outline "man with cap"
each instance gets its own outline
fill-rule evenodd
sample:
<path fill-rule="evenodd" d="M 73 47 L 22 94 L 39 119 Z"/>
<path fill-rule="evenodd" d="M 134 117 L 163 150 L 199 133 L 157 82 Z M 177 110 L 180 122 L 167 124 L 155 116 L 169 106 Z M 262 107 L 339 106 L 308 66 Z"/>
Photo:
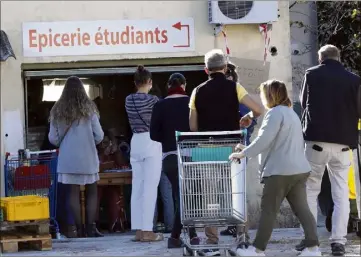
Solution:
<path fill-rule="evenodd" d="M 255 101 L 240 84 L 226 78 L 227 64 L 227 59 L 222 50 L 216 49 L 209 51 L 205 56 L 205 72 L 209 75 L 209 79 L 194 89 L 192 93 L 189 105 L 190 109 L 190 130 L 202 132 L 211 131 L 235 131 L 240 129 L 240 126 L 247 127 L 251 125 L 254 119 L 262 114 L 263 110 L 262 106 Z M 206 227 L 205 230 L 208 244 L 218 244 L 218 232 L 216 227 Z M 243 116 L 240 121 L 239 114 L 239 104 L 242 103 L 252 111 Z M 205 256 L 216 256 L 220 255 L 219 250 L 210 249 L 202 251 Z"/>

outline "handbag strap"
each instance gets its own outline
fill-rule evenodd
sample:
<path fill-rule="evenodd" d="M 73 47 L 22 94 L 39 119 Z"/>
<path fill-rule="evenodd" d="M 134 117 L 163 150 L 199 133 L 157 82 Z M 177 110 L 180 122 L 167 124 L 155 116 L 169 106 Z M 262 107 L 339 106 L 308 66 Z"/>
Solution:
<path fill-rule="evenodd" d="M 62 142 L 66 136 L 68 132 L 72 125 L 73 125 L 74 121 L 72 122 L 71 123 L 67 128 L 66 128 L 64 133 L 60 140 L 58 146 L 59 144 L 59 148 Z"/>
<path fill-rule="evenodd" d="M 146 127 L 149 129 L 149 126 L 144 120 L 140 114 L 137 107 L 136 106 L 134 98 L 134 94 L 132 94 L 132 99 L 134 107 L 139 117 Z"/>

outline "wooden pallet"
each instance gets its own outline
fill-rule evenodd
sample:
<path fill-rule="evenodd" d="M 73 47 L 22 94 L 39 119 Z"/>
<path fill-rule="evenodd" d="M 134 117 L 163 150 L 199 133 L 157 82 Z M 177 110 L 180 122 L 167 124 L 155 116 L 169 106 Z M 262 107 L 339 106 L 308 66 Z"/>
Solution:
<path fill-rule="evenodd" d="M 38 235 L 45 235 L 49 234 L 49 227 L 50 223 L 49 219 L 45 219 L 43 220 L 39 220 L 19 221 L 6 221 L 0 222 L 0 230 L 9 229 L 13 229 L 19 232 L 29 232 L 34 233 Z"/>
<path fill-rule="evenodd" d="M 22 233 L 15 231 L 1 231 L 0 241 L 1 251 L 3 253 L 12 253 L 17 252 L 20 250 L 25 250 L 30 249 L 43 251 L 52 249 L 52 240 L 50 234 L 44 235 L 36 235 L 29 233 Z"/>

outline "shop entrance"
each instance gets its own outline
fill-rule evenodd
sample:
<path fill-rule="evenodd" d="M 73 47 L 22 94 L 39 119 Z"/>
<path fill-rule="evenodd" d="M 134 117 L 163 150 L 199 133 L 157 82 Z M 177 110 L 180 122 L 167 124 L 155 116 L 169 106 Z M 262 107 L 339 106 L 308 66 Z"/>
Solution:
<path fill-rule="evenodd" d="M 61 94 L 63 86 L 67 77 L 74 75 L 81 78 L 91 99 L 95 101 L 99 108 L 101 119 L 101 123 L 104 130 L 115 129 L 120 134 L 127 138 L 131 137 L 131 134 L 125 111 L 125 97 L 136 90 L 133 81 L 134 66 L 127 68 L 110 68 L 88 69 L 60 70 L 24 71 L 25 83 L 26 137 L 26 147 L 31 150 L 39 150 L 45 135 L 50 110 L 55 102 Z M 181 66 L 150 66 L 146 67 L 153 73 L 153 88 L 150 93 L 154 94 L 161 98 L 166 96 L 167 92 L 167 81 L 170 75 L 174 72 L 180 72 L 187 78 L 187 94 L 190 95 L 193 89 L 208 78 L 201 65 L 183 65 Z"/>
<path fill-rule="evenodd" d="M 129 143 L 132 135 L 127 118 L 125 107 L 125 98 L 136 90 L 133 81 L 133 74 L 136 67 L 123 67 L 121 68 L 104 68 L 84 69 L 24 71 L 25 83 L 26 137 L 26 148 L 32 151 L 42 150 L 46 150 L 50 148 L 47 138 L 48 128 L 48 119 L 51 108 L 60 96 L 67 77 L 74 75 L 79 77 L 83 82 L 86 90 L 90 98 L 97 104 L 100 114 L 100 121 L 106 136 L 109 131 L 123 142 Z M 190 95 L 193 89 L 208 78 L 203 69 L 203 65 L 181 65 L 179 66 L 146 66 L 152 72 L 153 78 L 153 88 L 150 93 L 156 95 L 161 98 L 165 97 L 167 93 L 167 82 L 170 75 L 175 72 L 180 72 L 187 78 L 187 94 Z M 130 187 L 123 187 L 123 195 L 126 217 L 130 219 L 129 203 L 130 199 Z M 158 221 L 162 222 L 163 218 L 162 204 L 158 204 Z M 98 219 L 107 221 L 106 215 L 100 211 Z M 100 202 L 101 210 L 108 207 L 109 203 Z M 103 228 L 107 228 L 111 230 L 112 224 L 104 224 Z M 103 184 L 104 189 L 109 187 Z M 108 190 L 104 190 L 105 195 Z"/>

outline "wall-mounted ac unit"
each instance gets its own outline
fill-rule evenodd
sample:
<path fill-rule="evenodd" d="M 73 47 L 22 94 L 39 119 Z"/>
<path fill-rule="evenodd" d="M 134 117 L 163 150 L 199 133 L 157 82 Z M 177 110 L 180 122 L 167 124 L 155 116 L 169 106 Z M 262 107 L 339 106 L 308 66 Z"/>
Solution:
<path fill-rule="evenodd" d="M 215 1 L 209 0 L 208 4 L 209 8 L 209 23 L 214 24 L 244 24 L 265 23 L 270 22 L 277 21 L 278 17 L 278 1 Z"/>

